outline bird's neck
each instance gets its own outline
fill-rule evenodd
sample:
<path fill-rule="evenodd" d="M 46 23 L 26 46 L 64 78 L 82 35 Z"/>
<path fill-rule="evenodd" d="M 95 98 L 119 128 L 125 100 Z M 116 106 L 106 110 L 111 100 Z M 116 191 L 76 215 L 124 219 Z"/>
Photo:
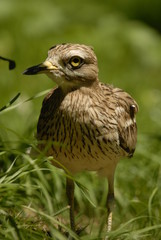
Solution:
<path fill-rule="evenodd" d="M 87 82 L 83 82 L 83 85 L 82 83 L 80 84 L 75 84 L 67 82 L 66 82 L 61 85 L 59 85 L 60 90 L 61 89 L 64 94 L 65 95 L 69 93 L 70 92 L 83 88 L 95 89 L 99 86 L 99 80 L 97 79 L 98 80 Z"/>

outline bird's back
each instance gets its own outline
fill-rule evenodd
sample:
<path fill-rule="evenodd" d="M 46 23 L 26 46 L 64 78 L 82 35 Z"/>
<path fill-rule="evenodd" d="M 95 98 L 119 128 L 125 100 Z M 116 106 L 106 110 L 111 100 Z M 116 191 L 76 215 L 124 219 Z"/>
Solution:
<path fill-rule="evenodd" d="M 48 146 L 47 155 L 52 155 L 60 164 L 52 162 L 59 167 L 63 165 L 69 170 L 74 173 L 84 170 L 95 170 L 103 173 L 101 174 L 106 175 L 106 171 L 115 167 L 120 158 L 127 156 L 132 156 L 135 149 L 136 141 L 136 128 L 135 115 L 138 110 L 138 106 L 131 96 L 122 90 L 102 83 L 98 83 L 93 88 L 83 87 L 64 94 L 60 87 L 53 89 L 44 100 L 39 119 L 37 129 L 37 136 L 38 140 L 43 140 L 46 142 L 39 144 L 40 149 L 44 149 L 44 145 Z"/>

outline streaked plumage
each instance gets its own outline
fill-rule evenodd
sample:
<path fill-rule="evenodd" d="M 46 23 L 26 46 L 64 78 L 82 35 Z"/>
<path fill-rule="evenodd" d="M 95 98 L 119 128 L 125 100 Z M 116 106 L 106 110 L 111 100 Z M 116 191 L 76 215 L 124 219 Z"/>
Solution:
<path fill-rule="evenodd" d="M 37 140 L 45 140 L 44 143 L 39 144 L 39 148 L 43 150 L 50 140 L 51 144 L 47 151 L 47 155 L 51 155 L 62 164 L 73 174 L 85 170 L 92 171 L 96 171 L 101 175 L 107 177 L 109 182 L 109 197 L 113 192 L 113 182 L 115 169 L 119 160 L 124 157 L 131 157 L 134 152 L 136 144 L 137 132 L 135 116 L 138 110 L 137 104 L 129 94 L 120 89 L 99 82 L 98 77 L 98 72 L 97 59 L 92 48 L 84 45 L 74 44 L 57 45 L 51 48 L 48 53 L 48 57 L 44 63 L 30 68 L 25 71 L 25 74 L 34 74 L 44 72 L 58 84 L 58 87 L 52 90 L 44 99 L 37 127 Z"/>

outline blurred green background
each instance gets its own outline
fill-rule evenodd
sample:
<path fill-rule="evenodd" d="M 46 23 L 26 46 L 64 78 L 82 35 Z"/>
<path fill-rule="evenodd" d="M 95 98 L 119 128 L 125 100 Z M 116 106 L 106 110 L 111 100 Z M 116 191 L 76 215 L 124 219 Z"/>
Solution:
<path fill-rule="evenodd" d="M 161 4 L 159 0 L 149 1 L 83 1 L 70 1 L 70 3 L 63 1 L 40 1 L 36 0 L 32 1 L 5 0 L 0 2 L 0 55 L 15 60 L 17 65 L 16 69 L 12 71 L 8 71 L 6 62 L 0 60 L 0 70 L 1 74 L 0 85 L 0 106 L 2 106 L 18 92 L 21 92 L 21 98 L 24 99 L 40 91 L 53 87 L 53 83 L 45 76 L 27 77 L 22 75 L 23 70 L 30 66 L 41 62 L 46 58 L 48 49 L 53 45 L 64 42 L 82 43 L 93 46 L 97 55 L 100 72 L 99 76 L 101 81 L 109 83 L 124 89 L 132 94 L 137 101 L 140 107 L 140 111 L 138 118 L 139 132 L 143 133 L 148 132 L 157 133 L 161 122 L 156 120 L 160 117 L 159 105 L 160 101 L 161 77 L 161 47 L 160 28 L 161 16 L 160 14 Z M 33 126 L 37 118 L 41 103 L 33 102 L 30 106 L 26 104 L 12 113 L 12 120 L 6 124 L 22 134 L 26 129 L 26 127 Z M 4 116 L 6 122 L 9 116 Z M 19 124 L 19 118 L 23 124 Z"/>
<path fill-rule="evenodd" d="M 161 223 L 160 201 L 161 195 L 160 190 L 161 170 L 160 172 L 161 136 L 161 13 L 161 0 L 155 0 L 151 1 L 147 0 L 119 0 L 100 1 L 94 0 L 71 1 L 33 0 L 24 1 L 18 0 L 0 0 L 0 56 L 6 57 L 16 61 L 16 68 L 9 72 L 7 62 L 0 60 L 0 108 L 7 104 L 19 91 L 21 95 L 17 102 L 21 102 L 40 92 L 53 87 L 55 84 L 44 75 L 30 76 L 25 76 L 21 73 L 28 67 L 40 63 L 46 58 L 48 49 L 55 44 L 64 42 L 81 43 L 93 46 L 98 58 L 99 72 L 99 79 L 104 82 L 121 88 L 127 91 L 135 98 L 139 105 L 139 112 L 137 116 L 138 130 L 138 142 L 136 152 L 134 159 L 122 161 L 118 167 L 116 181 L 116 194 L 119 203 L 116 212 L 116 227 L 118 227 L 122 218 L 128 219 L 136 214 L 144 213 L 150 197 L 155 188 L 157 188 L 154 212 L 154 218 L 157 219 L 157 224 Z M 43 97 L 32 100 L 11 111 L 3 112 L 0 116 L 0 131 L 1 145 L 6 147 L 21 149 L 18 139 L 25 138 L 30 142 L 34 139 L 34 135 Z M 12 158 L 5 158 L 5 164 L 1 157 L 2 166 L 8 166 L 12 162 Z M 133 209 L 131 212 L 120 210 L 119 206 L 127 207 L 130 203 Z M 135 200 L 139 201 L 142 203 L 134 205 Z M 128 203 L 132 198 L 134 202 Z"/>

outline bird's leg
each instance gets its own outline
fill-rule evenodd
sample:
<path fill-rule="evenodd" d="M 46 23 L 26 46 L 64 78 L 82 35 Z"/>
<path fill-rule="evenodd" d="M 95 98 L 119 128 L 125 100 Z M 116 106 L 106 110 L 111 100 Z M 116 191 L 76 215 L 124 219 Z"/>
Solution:
<path fill-rule="evenodd" d="M 107 198 L 107 209 L 108 213 L 107 226 L 107 232 L 110 232 L 112 228 L 112 217 L 114 205 L 114 193 L 109 192 Z"/>
<path fill-rule="evenodd" d="M 112 227 L 112 217 L 114 205 L 114 193 L 113 180 L 112 182 L 110 181 L 109 180 L 108 185 L 109 185 L 107 199 L 107 209 L 108 213 L 107 217 L 108 215 L 107 220 L 107 233 L 109 233 L 111 231 Z M 105 240 L 108 240 L 108 236 L 107 237 L 106 235 Z"/>
<path fill-rule="evenodd" d="M 71 228 L 75 233 L 75 226 L 74 211 L 74 183 L 72 179 L 68 178 L 66 178 L 66 192 L 68 200 L 68 202 L 70 209 L 70 224 Z"/>

